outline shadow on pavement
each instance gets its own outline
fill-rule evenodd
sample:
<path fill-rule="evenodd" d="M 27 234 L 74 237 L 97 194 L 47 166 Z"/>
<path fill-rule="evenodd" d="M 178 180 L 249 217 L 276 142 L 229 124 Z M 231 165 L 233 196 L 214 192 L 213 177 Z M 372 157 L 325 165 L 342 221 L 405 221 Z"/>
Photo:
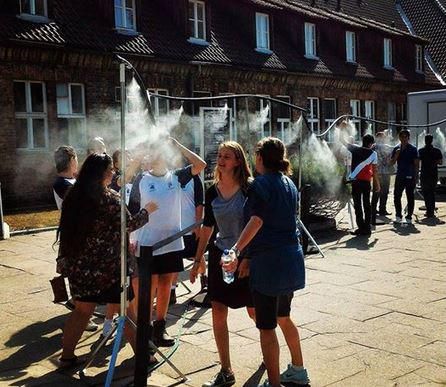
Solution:
<path fill-rule="evenodd" d="M 361 236 L 355 236 L 345 242 L 345 247 L 342 248 L 353 248 L 359 250 L 368 250 L 374 247 L 378 240 L 377 238 L 370 240 L 371 237 L 365 236 L 359 235 Z"/>
<path fill-rule="evenodd" d="M 265 365 L 262 363 L 259 367 L 249 378 L 243 385 L 243 387 L 257 387 L 261 382 L 263 375 L 266 371 Z"/>
<path fill-rule="evenodd" d="M 394 223 L 394 228 L 389 231 L 391 231 L 401 236 L 407 236 L 420 233 L 420 230 L 417 229 L 414 224 L 402 224 Z"/>

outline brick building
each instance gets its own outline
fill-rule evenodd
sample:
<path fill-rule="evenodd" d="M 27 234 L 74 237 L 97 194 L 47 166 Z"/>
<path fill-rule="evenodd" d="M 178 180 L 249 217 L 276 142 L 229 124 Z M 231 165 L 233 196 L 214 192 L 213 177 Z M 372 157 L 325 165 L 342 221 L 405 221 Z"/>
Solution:
<path fill-rule="evenodd" d="M 84 150 L 87 138 L 100 133 L 107 141 L 108 133 L 98 129 L 106 124 L 117 125 L 117 119 L 109 112 L 118 107 L 119 72 L 114 54 L 118 53 L 128 58 L 143 76 L 147 87 L 162 93 L 180 96 L 213 96 L 228 93 L 253 93 L 277 97 L 308 108 L 308 118 L 314 131 L 323 130 L 337 115 L 349 113 L 395 122 L 405 122 L 406 92 L 435 88 L 440 84 L 424 60 L 424 47 L 428 41 L 409 32 L 392 0 L 362 1 L 358 0 L 135 0 L 4 0 L 0 5 L 0 177 L 5 208 L 11 208 L 53 203 L 51 183 L 54 172 L 52 157 L 54 149 L 65 142 Z M 290 121 L 290 111 L 272 107 L 268 121 L 269 131 L 277 135 Z M 155 100 L 155 112 L 161 113 L 170 108 L 167 103 Z M 245 105 L 230 102 L 234 115 Z M 186 108 L 191 115 L 197 114 L 196 104 Z M 253 111 L 261 105 L 249 106 Z"/>

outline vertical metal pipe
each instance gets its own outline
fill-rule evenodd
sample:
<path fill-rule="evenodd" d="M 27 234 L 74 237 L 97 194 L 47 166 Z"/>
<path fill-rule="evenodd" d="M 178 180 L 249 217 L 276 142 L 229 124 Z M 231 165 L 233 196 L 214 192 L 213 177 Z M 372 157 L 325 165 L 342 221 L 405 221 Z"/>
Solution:
<path fill-rule="evenodd" d="M 120 80 L 121 102 L 121 191 L 121 249 L 120 253 L 121 259 L 121 292 L 120 313 L 121 317 L 126 315 L 127 293 L 127 221 L 126 200 L 125 177 L 126 162 L 125 158 L 126 154 L 125 131 L 126 98 L 125 63 L 120 63 Z"/>
<path fill-rule="evenodd" d="M 1 181 L 0 184 L 0 238 L 1 240 L 5 239 L 4 223 L 3 212 L 2 202 L 1 185 Z"/>
<path fill-rule="evenodd" d="M 136 346 L 135 360 L 134 383 L 134 387 L 145 387 L 147 384 L 149 355 L 149 341 L 151 337 L 151 307 L 150 303 L 151 297 L 151 283 L 153 255 L 153 250 L 152 246 L 140 246 L 140 256 L 138 260 L 139 286 L 138 293 L 138 308 L 137 323 Z"/>

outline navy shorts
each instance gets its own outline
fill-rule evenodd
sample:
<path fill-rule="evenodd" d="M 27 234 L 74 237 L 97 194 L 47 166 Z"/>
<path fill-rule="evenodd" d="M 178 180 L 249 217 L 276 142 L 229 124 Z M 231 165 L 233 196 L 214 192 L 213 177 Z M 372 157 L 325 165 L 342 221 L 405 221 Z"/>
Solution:
<path fill-rule="evenodd" d="M 254 303 L 256 318 L 256 327 L 259 329 L 271 330 L 277 328 L 277 317 L 290 317 L 291 305 L 294 293 L 290 293 L 285 295 L 275 296 L 270 296 L 260 293 L 256 290 L 252 290 L 252 295 Z"/>

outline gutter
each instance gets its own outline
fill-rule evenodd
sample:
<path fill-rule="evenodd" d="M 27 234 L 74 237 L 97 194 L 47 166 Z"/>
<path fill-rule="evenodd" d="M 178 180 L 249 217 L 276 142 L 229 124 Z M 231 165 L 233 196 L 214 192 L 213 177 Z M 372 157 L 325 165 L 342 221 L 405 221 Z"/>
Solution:
<path fill-rule="evenodd" d="M 425 59 L 429 67 L 441 84 L 441 85 L 446 86 L 446 81 L 443 79 L 438 70 L 427 49 L 425 49 Z M 406 25 L 409 31 L 412 35 L 416 35 L 415 31 L 412 24 L 407 16 L 404 11 L 400 3 L 399 2 L 396 4 L 396 8 L 401 17 L 403 21 Z"/>

